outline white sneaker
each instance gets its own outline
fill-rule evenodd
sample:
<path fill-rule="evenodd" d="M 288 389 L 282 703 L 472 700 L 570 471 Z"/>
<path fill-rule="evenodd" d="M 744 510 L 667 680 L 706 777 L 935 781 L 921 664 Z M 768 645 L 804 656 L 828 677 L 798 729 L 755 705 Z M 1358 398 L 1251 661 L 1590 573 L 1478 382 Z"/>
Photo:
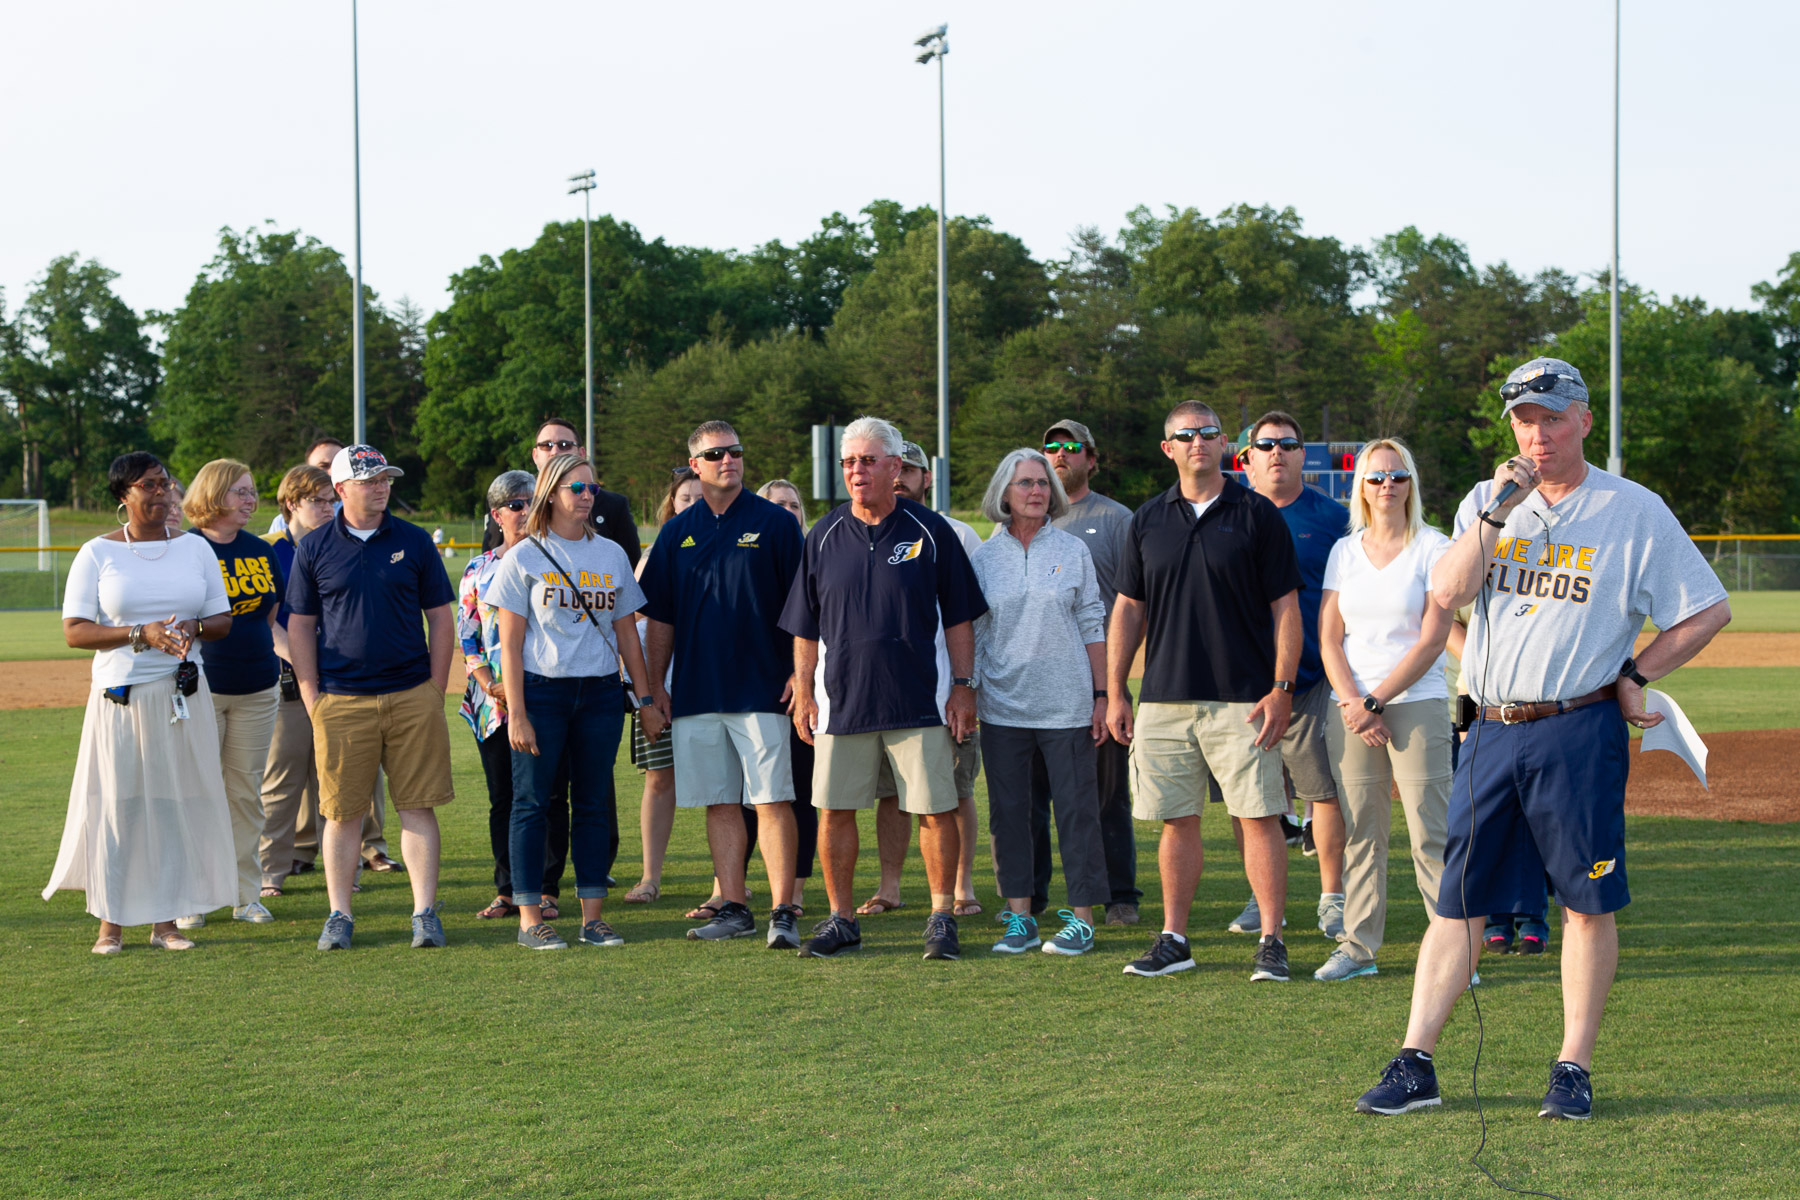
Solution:
<path fill-rule="evenodd" d="M 1260 935 L 1262 930 L 1260 911 L 1256 898 L 1252 896 L 1241 913 L 1228 926 L 1228 931 L 1236 933 L 1248 933 Z M 1281 924 L 1284 929 L 1287 924 L 1284 916 Z"/>
<path fill-rule="evenodd" d="M 233 908 L 233 919 L 253 923 L 272 923 L 274 918 L 271 912 L 259 901 L 253 901 L 248 904 Z"/>
<path fill-rule="evenodd" d="M 1320 898 L 1317 909 L 1319 930 L 1330 940 L 1341 940 L 1344 933 L 1344 912 L 1345 898 L 1343 894 L 1323 893 Z"/>
<path fill-rule="evenodd" d="M 175 922 L 177 928 L 183 930 L 200 928 L 206 926 L 206 917 L 203 912 L 178 917 Z"/>

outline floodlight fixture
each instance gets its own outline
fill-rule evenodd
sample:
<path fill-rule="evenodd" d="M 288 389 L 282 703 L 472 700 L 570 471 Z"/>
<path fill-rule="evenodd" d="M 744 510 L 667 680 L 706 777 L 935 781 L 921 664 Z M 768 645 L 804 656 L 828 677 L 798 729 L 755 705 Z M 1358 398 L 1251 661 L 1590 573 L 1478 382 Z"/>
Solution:
<path fill-rule="evenodd" d="M 920 64 L 926 64 L 933 60 L 937 52 L 934 50 L 928 50 L 916 56 L 915 61 Z"/>
<path fill-rule="evenodd" d="M 947 32 L 947 24 L 942 24 L 936 28 L 928 31 L 915 40 L 915 46 L 924 47 L 935 39 L 943 39 Z"/>
<path fill-rule="evenodd" d="M 578 182 L 584 180 L 591 180 L 595 178 L 595 172 L 592 168 L 582 173 L 568 177 L 569 182 Z"/>

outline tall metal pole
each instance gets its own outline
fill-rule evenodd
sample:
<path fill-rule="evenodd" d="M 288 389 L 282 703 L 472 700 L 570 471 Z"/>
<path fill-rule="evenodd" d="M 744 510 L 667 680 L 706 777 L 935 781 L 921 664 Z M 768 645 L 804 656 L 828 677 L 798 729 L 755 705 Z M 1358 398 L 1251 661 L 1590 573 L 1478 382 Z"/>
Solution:
<path fill-rule="evenodd" d="M 1621 359 L 1619 234 L 1620 188 L 1620 0 L 1615 0 L 1615 75 L 1614 108 L 1613 219 L 1610 301 L 1609 451 L 1607 470 L 1614 475 L 1622 475 Z"/>
<path fill-rule="evenodd" d="M 353 66 L 353 135 L 355 226 L 353 268 L 354 279 L 353 324 L 353 441 L 359 444 L 365 442 L 366 422 L 365 414 L 364 325 L 361 249 L 359 73 L 358 52 L 357 9 L 356 0 L 352 0 Z"/>
<path fill-rule="evenodd" d="M 941 38 L 938 55 L 940 94 L 940 198 L 937 217 L 938 369 L 938 471 L 935 476 L 934 506 L 938 512 L 948 512 L 950 506 L 949 387 L 947 281 L 946 182 L 946 150 L 944 60 L 947 47 Z"/>
<path fill-rule="evenodd" d="M 585 416 L 584 447 L 590 455 L 594 453 L 594 391 L 592 325 L 591 249 L 591 211 L 590 194 L 595 186 L 595 171 L 591 168 L 585 172 L 568 178 L 573 185 L 569 193 L 580 192 L 584 200 L 584 306 L 585 328 L 584 342 L 585 400 Z"/>

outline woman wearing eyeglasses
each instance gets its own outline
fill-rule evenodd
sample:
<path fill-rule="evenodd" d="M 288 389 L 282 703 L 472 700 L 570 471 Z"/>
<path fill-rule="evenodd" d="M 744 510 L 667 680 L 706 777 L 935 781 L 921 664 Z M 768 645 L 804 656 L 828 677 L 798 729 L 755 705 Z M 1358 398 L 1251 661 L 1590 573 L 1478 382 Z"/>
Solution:
<path fill-rule="evenodd" d="M 490 516 L 502 533 L 502 544 L 470 560 L 459 585 L 458 631 L 467 671 L 467 683 L 460 711 L 475 736 L 488 791 L 490 848 L 494 859 L 495 899 L 476 915 L 482 919 L 512 918 L 519 913 L 513 899 L 510 844 L 514 792 L 512 751 L 506 718 L 499 631 L 499 611 L 488 595 L 505 555 L 524 538 L 527 517 L 536 481 L 531 473 L 512 469 L 493 479 L 486 494 Z M 548 913 L 561 889 L 562 863 L 547 850 L 540 907 Z M 569 814 L 565 804 L 551 803 L 546 811 L 549 846 L 567 845 Z"/>
<path fill-rule="evenodd" d="M 611 775 L 624 717 L 619 702 L 621 664 L 635 680 L 648 679 L 634 618 L 644 599 L 622 547 L 592 531 L 589 519 L 598 489 L 589 460 L 573 454 L 554 457 L 541 471 L 526 519 L 525 536 L 504 558 L 487 595 L 499 611 L 502 681 L 513 760 L 514 796 L 509 835 L 514 904 L 519 908 L 519 944 L 531 949 L 556 950 L 568 945 L 541 916 L 539 882 L 544 868 L 547 813 L 559 766 L 567 761 L 571 815 L 570 842 L 582 920 L 580 942 L 599 946 L 621 945 L 624 941 L 601 917 L 618 829 Z M 642 713 L 646 734 L 654 740 L 667 722 L 667 712 L 647 704 Z"/>
<path fill-rule="evenodd" d="M 1357 459 L 1350 507 L 1352 532 L 1333 547 L 1325 572 L 1320 613 L 1320 653 L 1342 720 L 1327 722 L 1327 739 L 1336 774 L 1345 829 L 1344 929 L 1339 946 L 1314 976 L 1326 982 L 1377 974 L 1376 958 L 1385 934 L 1391 789 L 1397 782 L 1407 823 L 1416 881 L 1430 919 L 1434 922 L 1447 833 L 1451 730 L 1444 653 L 1452 615 L 1430 599 L 1430 569 L 1450 546 L 1448 537 L 1424 525 L 1416 469 L 1408 449 L 1396 439 L 1379 439 L 1366 445 Z"/>
<path fill-rule="evenodd" d="M 260 503 L 249 466 L 236 460 L 222 459 L 206 463 L 196 474 L 182 509 L 216 556 L 233 618 L 230 635 L 203 648 L 201 657 L 218 728 L 220 758 L 238 865 L 238 893 L 232 917 L 250 923 L 270 923 L 275 919 L 261 901 L 262 873 L 257 852 L 266 821 L 260 793 L 278 713 L 280 664 L 276 651 L 276 615 L 285 586 L 285 574 L 270 543 L 246 530 Z M 205 924 L 204 913 L 192 913 L 177 922 L 181 928 L 196 928 Z"/>
<path fill-rule="evenodd" d="M 86 892 L 86 910 L 102 922 L 94 954 L 119 954 L 124 926 L 152 924 L 151 946 L 171 950 L 190 950 L 195 943 L 176 928 L 177 916 L 232 905 L 237 894 L 232 832 L 221 775 L 218 738 L 208 686 L 188 656 L 197 641 L 215 642 L 229 635 L 233 622 L 217 560 L 199 539 L 169 534 L 170 479 L 160 459 L 143 451 L 115 458 L 108 471 L 108 488 L 119 503 L 121 530 L 88 541 L 75 556 L 66 584 L 63 607 L 64 638 L 71 648 L 94 650 L 93 675 L 60 850 L 44 898 L 61 888 Z"/>

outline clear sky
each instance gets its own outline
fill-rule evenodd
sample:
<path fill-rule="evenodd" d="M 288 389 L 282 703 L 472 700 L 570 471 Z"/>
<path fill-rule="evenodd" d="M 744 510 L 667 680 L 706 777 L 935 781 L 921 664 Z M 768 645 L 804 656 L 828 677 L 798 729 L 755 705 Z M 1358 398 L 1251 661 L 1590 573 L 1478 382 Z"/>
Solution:
<path fill-rule="evenodd" d="M 1610 254 L 1613 5 L 1599 0 L 1468 5 L 1414 0 L 1272 4 L 1054 2 L 519 4 L 363 0 L 361 26 L 364 279 L 388 301 L 406 294 L 430 312 L 448 303 L 448 276 L 487 254 L 530 243 L 546 221 L 580 215 L 563 178 L 590 166 L 600 173 L 595 204 L 655 238 L 726 249 L 805 237 L 832 210 L 852 212 L 876 197 L 936 203 L 936 70 L 913 63 L 912 38 L 948 20 L 949 211 L 986 214 L 1042 257 L 1061 255 L 1077 225 L 1113 230 L 1137 203 L 1219 209 L 1240 202 L 1296 207 L 1310 231 L 1359 245 L 1409 224 L 1464 240 L 1476 262 L 1596 272 Z M 314 235 L 350 256 L 353 240 L 349 0 L 9 3 L 0 18 L 0 284 L 12 309 L 53 255 L 76 251 L 120 272 L 119 292 L 138 309 L 174 307 L 215 250 L 218 228 L 270 221 Z M 1651 289 L 1738 307 L 1800 247 L 1800 90 L 1794 86 L 1800 4 L 1625 0 L 1622 274 Z"/>

